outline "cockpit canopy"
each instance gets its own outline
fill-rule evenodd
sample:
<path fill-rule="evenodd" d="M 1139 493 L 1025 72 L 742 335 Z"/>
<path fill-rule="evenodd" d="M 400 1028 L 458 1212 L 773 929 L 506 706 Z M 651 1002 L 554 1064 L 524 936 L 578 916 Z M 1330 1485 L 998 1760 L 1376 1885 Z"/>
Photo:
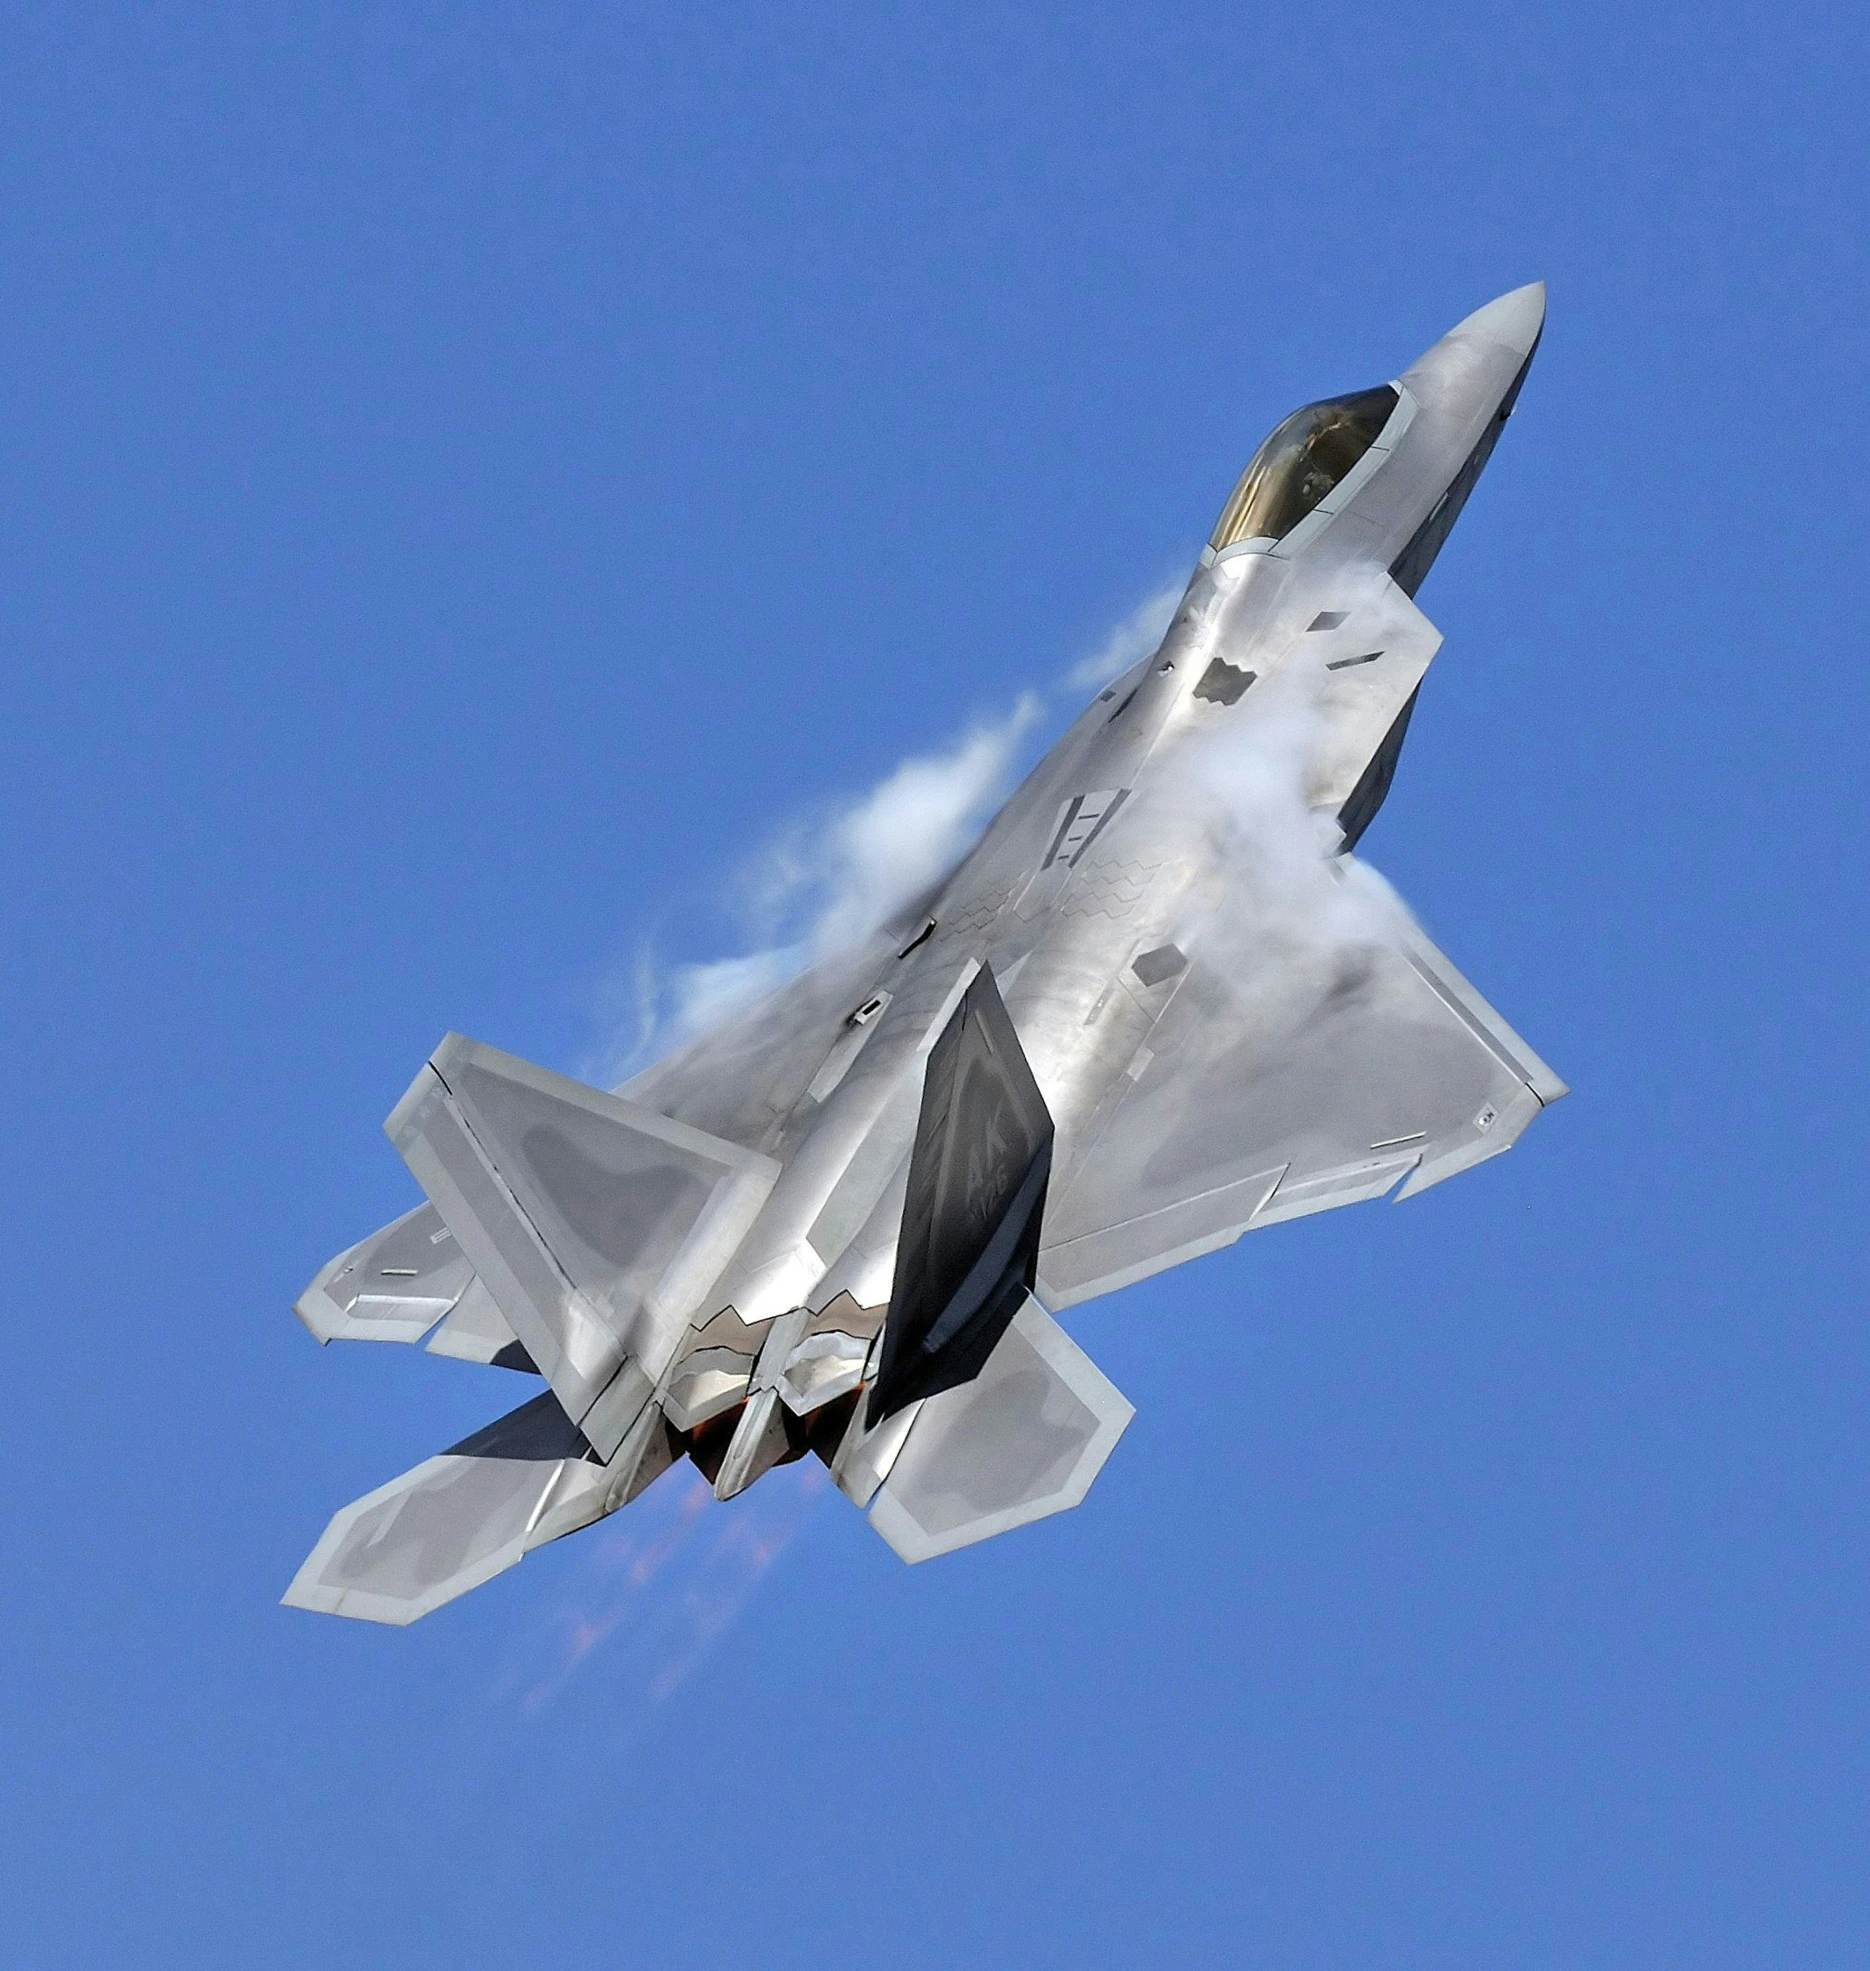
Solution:
<path fill-rule="evenodd" d="M 1239 542 L 1256 538 L 1281 539 L 1300 523 L 1352 469 L 1373 444 L 1399 401 L 1396 390 L 1386 385 L 1337 399 L 1323 401 L 1301 408 L 1279 424 L 1254 455 L 1221 513 L 1209 545 L 1216 553 Z"/>

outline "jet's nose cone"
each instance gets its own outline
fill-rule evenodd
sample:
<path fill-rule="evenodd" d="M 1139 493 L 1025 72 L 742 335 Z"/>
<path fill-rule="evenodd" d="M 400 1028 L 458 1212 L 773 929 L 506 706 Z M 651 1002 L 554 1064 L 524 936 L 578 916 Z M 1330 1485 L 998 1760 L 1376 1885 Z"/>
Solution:
<path fill-rule="evenodd" d="M 1531 352 L 1542 328 L 1546 309 L 1546 290 L 1543 281 L 1535 281 L 1500 296 L 1473 313 L 1451 330 L 1448 339 L 1471 338 L 1495 342 L 1524 356 Z"/>
<path fill-rule="evenodd" d="M 1422 404 L 1456 415 L 1465 415 L 1486 399 L 1490 410 L 1525 367 L 1542 331 L 1545 309 L 1545 284 L 1536 281 L 1500 296 L 1458 323 L 1407 370 L 1401 380 Z"/>

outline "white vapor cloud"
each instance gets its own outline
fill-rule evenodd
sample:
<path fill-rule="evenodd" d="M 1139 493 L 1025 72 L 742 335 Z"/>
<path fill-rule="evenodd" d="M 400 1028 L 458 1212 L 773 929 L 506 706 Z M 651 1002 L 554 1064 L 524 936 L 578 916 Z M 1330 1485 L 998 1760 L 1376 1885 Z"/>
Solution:
<path fill-rule="evenodd" d="M 762 944 L 738 956 L 677 966 L 664 978 L 646 953 L 638 960 L 635 1058 L 686 1043 L 817 960 L 861 938 L 957 862 L 1009 791 L 1022 744 L 1043 715 L 1043 699 L 1029 690 L 1000 718 L 975 725 L 940 752 L 906 759 L 867 792 L 781 833 L 740 875 L 741 916 Z"/>
<path fill-rule="evenodd" d="M 1320 716 L 1317 679 L 1296 666 L 1285 666 L 1254 686 L 1253 716 L 1190 744 L 1184 764 L 1185 784 L 1206 797 L 1199 818 L 1222 852 L 1209 863 L 1214 874 L 1187 899 L 1189 939 L 1206 947 L 1211 958 L 1232 950 L 1242 971 L 1257 971 L 1275 954 L 1321 957 L 1357 946 L 1393 941 L 1407 917 L 1400 900 L 1376 872 L 1335 860 L 1341 834 L 1334 817 L 1311 806 L 1307 786 Z"/>
<path fill-rule="evenodd" d="M 1181 580 L 1163 585 L 1111 628 L 1103 643 L 1069 670 L 1062 681 L 1065 689 L 1086 690 L 1100 687 L 1155 651 L 1166 632 L 1186 586 Z"/>
<path fill-rule="evenodd" d="M 802 942 L 764 948 L 741 956 L 681 965 L 672 972 L 663 999 L 659 999 L 649 1021 L 648 1036 L 678 1046 L 714 1027 L 792 977 L 810 961 L 807 946 Z"/>
<path fill-rule="evenodd" d="M 869 790 L 783 828 L 738 874 L 736 902 L 750 947 L 734 956 L 664 967 L 647 945 L 638 955 L 630 991 L 631 1027 L 590 1070 L 610 1083 L 710 1030 L 811 964 L 862 937 L 956 863 L 1011 789 L 1024 744 L 1048 713 L 1047 694 L 1028 690 L 1001 717 L 975 723 L 943 749 L 905 759 Z M 1106 683 L 1158 647 L 1184 591 L 1180 580 L 1156 588 L 1113 625 L 1098 647 L 1064 673 L 1050 694 L 1076 696 Z"/>
<path fill-rule="evenodd" d="M 829 816 L 803 840 L 788 841 L 758 876 L 758 907 L 771 920 L 783 920 L 803 903 L 807 923 L 802 943 L 813 959 L 843 947 L 870 930 L 959 859 L 1006 793 L 1021 742 L 1041 717 L 1042 701 L 1027 691 L 999 721 L 973 727 L 944 752 L 906 760 L 865 795 Z"/>

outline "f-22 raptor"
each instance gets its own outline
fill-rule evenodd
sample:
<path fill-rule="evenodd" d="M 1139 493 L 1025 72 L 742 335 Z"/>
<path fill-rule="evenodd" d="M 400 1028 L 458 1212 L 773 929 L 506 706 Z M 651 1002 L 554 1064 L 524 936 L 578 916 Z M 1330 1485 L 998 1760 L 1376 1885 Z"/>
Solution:
<path fill-rule="evenodd" d="M 402 1625 L 628 1502 L 685 1456 L 729 1499 L 777 1464 L 813 1453 L 904 1560 L 938 1555 L 1079 1503 L 1129 1421 L 1132 1408 L 1053 1317 L 1278 1222 L 1361 1200 L 1409 1196 L 1506 1149 L 1565 1086 L 1475 992 L 1353 850 L 1388 794 L 1425 671 L 1442 638 L 1413 600 L 1512 413 L 1544 322 L 1539 285 L 1507 293 L 1462 322 L 1391 383 L 1303 407 L 1271 432 L 1230 495 L 1159 648 L 1097 694 L 951 873 L 893 920 L 611 1093 L 449 1034 L 385 1124 L 429 1201 L 324 1266 L 296 1308 L 316 1337 L 397 1340 L 543 1377 L 543 1394 L 337 1513 L 289 1588 L 288 1604 Z"/>

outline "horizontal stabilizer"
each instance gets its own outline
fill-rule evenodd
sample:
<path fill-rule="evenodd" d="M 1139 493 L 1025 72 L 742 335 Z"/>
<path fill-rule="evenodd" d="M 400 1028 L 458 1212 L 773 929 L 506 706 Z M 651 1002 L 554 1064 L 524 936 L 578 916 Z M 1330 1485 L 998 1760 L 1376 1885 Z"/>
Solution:
<path fill-rule="evenodd" d="M 1127 1400 L 1035 1300 L 1028 1295 L 975 1380 L 924 1401 L 868 1510 L 872 1523 L 900 1556 L 913 1563 L 965 1546 L 1079 1504 L 1135 1412 Z"/>
<path fill-rule="evenodd" d="M 613 1476 L 591 1459 L 585 1441 L 549 1392 L 337 1512 L 283 1597 L 285 1605 L 404 1626 L 515 1564 L 529 1550 L 602 1516 Z"/>
<path fill-rule="evenodd" d="M 977 1374 L 1033 1284 L 1053 1146 L 1053 1124 L 989 968 L 982 966 L 929 1055 L 908 1179 L 893 1286 L 868 1418 L 872 1427 L 913 1401 L 955 1387 Z"/>
<path fill-rule="evenodd" d="M 772 1160 L 457 1035 L 447 1037 L 394 1111 L 385 1128 L 431 1198 L 512 1333 L 601 1457 L 611 1457 L 648 1402 L 651 1384 L 639 1363 L 673 1339 L 746 1232 L 778 1173 Z"/>

